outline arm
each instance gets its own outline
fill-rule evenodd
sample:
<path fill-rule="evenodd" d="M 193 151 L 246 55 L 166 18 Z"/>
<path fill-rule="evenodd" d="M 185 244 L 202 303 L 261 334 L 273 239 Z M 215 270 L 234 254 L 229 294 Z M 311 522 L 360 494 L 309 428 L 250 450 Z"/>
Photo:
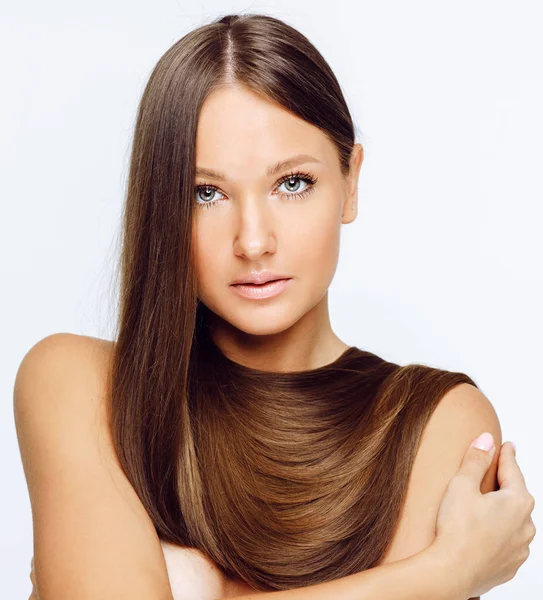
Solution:
<path fill-rule="evenodd" d="M 221 596 L 221 600 L 229 599 L 264 600 L 272 595 L 279 600 L 331 600 L 340 597 L 344 600 L 363 600 L 377 598 L 384 600 L 450 600 L 464 600 L 466 596 L 458 580 L 451 576 L 451 569 L 441 557 L 431 548 L 393 563 L 378 566 L 350 576 L 313 586 L 278 592 L 246 592 L 240 595 L 236 594 L 234 589 Z M 30 576 L 33 586 L 29 600 L 39 600 L 33 570 Z"/>
<path fill-rule="evenodd" d="M 498 417 L 490 401 L 480 390 L 469 384 L 459 384 L 445 394 L 434 411 L 424 430 L 411 473 L 405 502 L 397 531 L 383 560 L 382 564 L 408 557 L 429 547 L 435 538 L 435 528 L 438 510 L 449 481 L 453 478 L 462 462 L 465 450 L 483 430 L 492 433 L 496 447 L 500 449 L 502 442 L 502 433 Z M 484 494 L 498 489 L 497 472 L 499 452 L 495 452 L 492 462 L 482 481 L 480 491 Z M 469 600 L 478 600 L 478 596 Z"/>
<path fill-rule="evenodd" d="M 14 412 L 17 436 L 31 504 L 33 523 L 35 579 L 40 600 L 127 598 L 133 600 L 172 600 L 165 561 L 153 523 L 119 465 L 108 435 L 105 416 L 105 374 L 108 368 L 109 342 L 63 333 L 49 336 L 41 340 L 28 351 L 19 367 L 14 384 Z"/>
<path fill-rule="evenodd" d="M 274 592 L 256 592 L 233 596 L 227 595 L 222 597 L 234 600 L 295 600 L 335 600 L 339 597 L 343 600 L 372 600 L 376 598 L 383 600 L 466 600 L 466 595 L 462 583 L 448 564 L 432 547 L 416 554 L 389 564 L 383 564 L 367 570 L 335 580 L 306 587 Z"/>
<path fill-rule="evenodd" d="M 14 405 L 18 438 L 33 510 L 36 572 L 41 600 L 76 598 L 126 597 L 145 600 L 173 599 L 163 554 L 153 525 L 117 461 L 107 435 L 103 413 L 103 374 L 106 368 L 106 354 L 80 336 L 58 334 L 40 341 L 25 357 L 17 374 L 14 393 Z M 421 536 L 408 535 L 387 558 L 390 563 L 326 583 L 286 591 L 244 594 L 246 600 L 272 594 L 286 600 L 332 600 L 338 597 L 355 600 L 377 597 L 410 600 L 421 598 L 461 600 L 466 599 L 457 577 L 450 577 L 451 569 L 428 545 L 428 526 Z M 461 461 L 461 456 L 446 480 L 451 478 Z M 474 423 L 475 437 L 480 431 L 480 423 Z M 435 527 L 435 513 L 430 530 Z"/>

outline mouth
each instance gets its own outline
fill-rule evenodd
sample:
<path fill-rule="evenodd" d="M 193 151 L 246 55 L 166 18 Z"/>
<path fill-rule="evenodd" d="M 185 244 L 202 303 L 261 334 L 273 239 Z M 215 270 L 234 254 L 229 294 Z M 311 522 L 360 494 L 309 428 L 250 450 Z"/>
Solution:
<path fill-rule="evenodd" d="M 254 283 L 248 283 L 232 284 L 231 287 L 235 290 L 237 294 L 245 298 L 255 300 L 274 297 L 282 293 L 288 286 L 292 279 L 290 278 L 284 278 L 267 281 L 269 282 L 260 284 Z"/>
<path fill-rule="evenodd" d="M 232 285 L 239 286 L 246 286 L 250 287 L 261 288 L 266 286 L 274 282 L 279 281 L 286 281 L 289 279 L 287 278 L 278 278 L 280 279 L 276 279 L 270 280 L 264 283 L 254 283 L 248 282 L 244 283 L 234 284 Z"/>

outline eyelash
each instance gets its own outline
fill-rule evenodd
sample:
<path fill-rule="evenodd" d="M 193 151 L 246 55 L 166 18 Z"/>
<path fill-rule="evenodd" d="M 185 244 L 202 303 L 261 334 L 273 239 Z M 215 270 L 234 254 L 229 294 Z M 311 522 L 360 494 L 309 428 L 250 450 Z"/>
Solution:
<path fill-rule="evenodd" d="M 290 179 L 299 179 L 306 182 L 308 185 L 303 191 L 290 193 L 281 193 L 281 197 L 286 196 L 289 198 L 301 198 L 313 191 L 314 187 L 318 180 L 318 178 L 313 176 L 308 173 L 300 171 L 295 171 L 284 176 L 276 183 L 276 187 L 278 187 L 286 181 Z M 195 187 L 195 193 L 198 193 L 202 189 L 217 191 L 220 191 L 218 187 L 212 184 L 207 184 L 203 183 Z M 201 207 L 208 208 L 218 203 L 220 200 L 214 200 L 209 202 L 196 202 L 197 205 Z"/>

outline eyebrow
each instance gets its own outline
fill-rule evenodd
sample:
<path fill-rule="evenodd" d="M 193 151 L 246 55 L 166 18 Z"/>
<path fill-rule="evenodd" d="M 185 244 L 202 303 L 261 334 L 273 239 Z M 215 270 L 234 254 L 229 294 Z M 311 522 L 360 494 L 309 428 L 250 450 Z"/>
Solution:
<path fill-rule="evenodd" d="M 301 154 L 282 160 L 273 165 L 269 166 L 267 170 L 267 176 L 275 175 L 281 171 L 295 166 L 300 164 L 312 162 L 315 163 L 321 163 L 321 161 L 314 157 L 306 154 Z M 197 167 L 195 172 L 196 176 L 206 176 L 221 181 L 226 181 L 226 176 L 218 171 L 209 168 L 201 167 Z"/>

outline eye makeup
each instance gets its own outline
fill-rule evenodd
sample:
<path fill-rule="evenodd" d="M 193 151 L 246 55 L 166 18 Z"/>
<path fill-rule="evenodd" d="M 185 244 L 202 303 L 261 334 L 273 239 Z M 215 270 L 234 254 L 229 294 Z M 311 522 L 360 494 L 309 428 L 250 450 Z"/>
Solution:
<path fill-rule="evenodd" d="M 306 172 L 297 170 L 289 173 L 282 177 L 274 186 L 278 187 L 290 179 L 304 181 L 307 185 L 301 192 L 283 192 L 280 194 L 282 198 L 291 199 L 298 199 L 304 197 L 314 190 L 314 185 L 318 182 L 318 178 Z M 198 194 L 203 190 L 210 192 L 220 192 L 219 188 L 213 184 L 205 183 L 195 186 L 195 193 Z M 196 204 L 201 207 L 208 208 L 217 204 L 220 200 L 212 200 L 206 202 L 196 201 Z"/>

